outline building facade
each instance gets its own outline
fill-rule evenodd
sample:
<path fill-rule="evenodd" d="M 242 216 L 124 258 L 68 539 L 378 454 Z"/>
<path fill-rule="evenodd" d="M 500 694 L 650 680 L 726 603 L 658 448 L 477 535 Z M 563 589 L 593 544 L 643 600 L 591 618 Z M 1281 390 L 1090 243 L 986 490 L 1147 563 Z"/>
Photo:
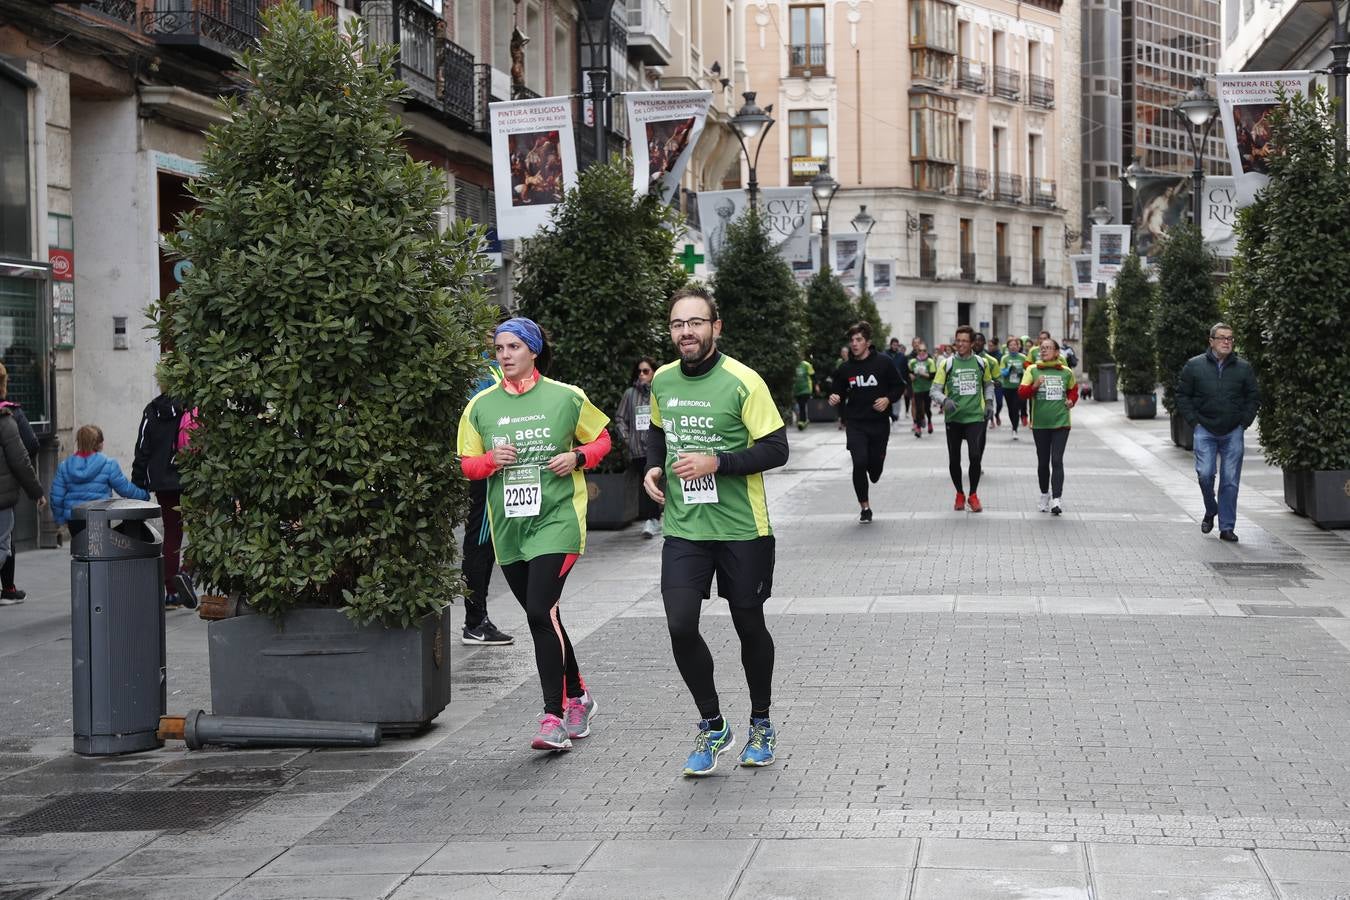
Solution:
<path fill-rule="evenodd" d="M 807 185 L 823 165 L 841 185 L 829 209 L 829 231 L 848 232 L 863 205 L 875 221 L 866 244 L 867 259 L 891 261 L 895 287 L 876 297 L 883 319 L 906 344 L 916 335 L 932 346 L 949 341 L 956 325 L 968 323 L 999 338 L 1047 329 L 1058 336 L 1072 332 L 1067 302 L 1066 223 L 1078 220 L 1078 4 L 1046 0 L 1031 2 L 920 0 L 899 4 L 842 0 L 747 0 L 744 19 L 748 79 L 762 106 L 773 102 L 776 125 L 767 136 L 758 174 L 761 185 Z"/>
<path fill-rule="evenodd" d="M 1221 15 L 1222 46 L 1218 71 L 1228 72 L 1247 71 L 1324 70 L 1330 66 L 1333 31 L 1333 6 L 1344 14 L 1344 5 L 1301 2 L 1294 0 L 1268 0 L 1258 3 L 1253 0 L 1224 0 Z M 1324 72 L 1317 77 L 1330 93 L 1329 76 Z"/>

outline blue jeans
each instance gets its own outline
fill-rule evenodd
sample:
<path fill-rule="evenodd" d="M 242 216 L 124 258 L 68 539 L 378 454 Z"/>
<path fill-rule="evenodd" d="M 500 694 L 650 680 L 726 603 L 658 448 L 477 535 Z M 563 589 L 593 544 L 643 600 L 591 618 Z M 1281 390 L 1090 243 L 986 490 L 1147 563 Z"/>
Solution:
<path fill-rule="evenodd" d="M 1198 423 L 1194 430 L 1194 445 L 1195 467 L 1205 507 L 1205 516 L 1210 519 L 1217 515 L 1219 531 L 1234 531 L 1240 478 L 1243 460 L 1245 429 L 1238 427 L 1223 435 L 1216 435 Z M 1214 486 L 1216 470 L 1219 478 L 1219 488 L 1216 502 Z"/>

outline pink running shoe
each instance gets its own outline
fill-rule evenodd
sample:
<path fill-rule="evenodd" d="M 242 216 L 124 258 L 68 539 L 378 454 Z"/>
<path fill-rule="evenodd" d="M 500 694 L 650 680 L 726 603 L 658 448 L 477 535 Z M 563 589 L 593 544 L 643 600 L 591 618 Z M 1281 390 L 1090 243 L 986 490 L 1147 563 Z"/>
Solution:
<path fill-rule="evenodd" d="M 531 747 L 536 750 L 557 751 L 570 749 L 572 745 L 562 719 L 555 715 L 546 714 L 541 718 L 539 729 L 531 742 Z"/>
<path fill-rule="evenodd" d="M 598 704 L 586 690 L 580 698 L 569 698 L 564 713 L 565 724 L 568 736 L 573 739 L 586 738 L 590 732 L 590 719 L 598 709 Z"/>

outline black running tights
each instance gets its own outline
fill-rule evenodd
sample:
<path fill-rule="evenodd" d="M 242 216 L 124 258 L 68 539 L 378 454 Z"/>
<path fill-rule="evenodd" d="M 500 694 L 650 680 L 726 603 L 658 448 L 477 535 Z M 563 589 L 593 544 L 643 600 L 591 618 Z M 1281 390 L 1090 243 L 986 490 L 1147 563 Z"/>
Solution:
<path fill-rule="evenodd" d="M 1037 455 L 1037 471 L 1040 490 L 1042 494 L 1051 493 L 1054 498 L 1061 498 L 1064 480 L 1063 460 L 1070 429 L 1066 428 L 1050 429 L 1032 429 Z"/>
<path fill-rule="evenodd" d="M 526 561 L 519 561 L 502 565 L 503 574 L 517 600 L 525 610 L 535 650 L 536 663 L 542 688 L 545 712 L 562 717 L 564 697 L 580 697 L 585 688 L 581 678 L 571 642 L 561 621 L 558 603 L 572 559 L 566 554 L 548 554 Z"/>
<path fill-rule="evenodd" d="M 698 590 L 680 589 L 665 592 L 664 600 L 673 652 L 678 669 L 693 697 L 701 719 L 714 719 L 722 715 L 715 683 L 713 658 L 699 631 L 699 621 L 702 596 Z M 741 644 L 741 657 L 750 696 L 752 716 L 768 718 L 775 651 L 773 639 L 767 627 L 762 605 L 739 607 L 732 605 L 729 610 Z"/>
<path fill-rule="evenodd" d="M 880 427 L 861 427 L 849 424 L 846 433 L 846 444 L 852 460 L 852 480 L 856 497 L 860 503 L 867 503 L 869 499 L 869 482 L 876 483 L 882 474 L 889 436 L 888 425 L 883 422 Z"/>
<path fill-rule="evenodd" d="M 1021 415 L 1025 414 L 1026 408 L 1026 401 L 1018 393 L 1017 389 L 1004 387 L 1003 394 L 1006 398 L 1010 421 L 1013 434 L 1018 431 Z"/>
<path fill-rule="evenodd" d="M 949 457 L 949 474 L 957 492 L 963 492 L 961 461 L 961 445 L 964 440 L 968 445 L 969 468 L 969 493 L 973 494 L 977 493 L 981 472 L 981 463 L 986 437 L 986 422 L 960 423 L 946 423 L 946 435 Z"/>
<path fill-rule="evenodd" d="M 914 392 L 913 405 L 913 420 L 916 428 L 922 428 L 926 422 L 930 429 L 932 424 L 930 395 L 928 391 Z"/>

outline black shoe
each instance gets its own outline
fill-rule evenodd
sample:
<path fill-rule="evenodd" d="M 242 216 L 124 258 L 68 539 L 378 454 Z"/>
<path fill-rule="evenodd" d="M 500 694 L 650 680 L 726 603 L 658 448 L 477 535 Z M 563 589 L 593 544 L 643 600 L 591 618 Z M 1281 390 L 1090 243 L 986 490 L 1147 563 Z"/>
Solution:
<path fill-rule="evenodd" d="M 1220 531 L 1220 540 L 1228 542 L 1238 542 L 1239 538 L 1234 531 Z"/>
<path fill-rule="evenodd" d="M 868 524 L 872 522 L 872 510 L 869 508 L 865 508 L 860 510 L 859 522 L 862 524 Z"/>
<path fill-rule="evenodd" d="M 1214 524 L 1214 517 L 1210 516 L 1205 516 L 1202 521 L 1201 528 L 1202 533 L 1207 534 L 1213 530 Z"/>
<path fill-rule="evenodd" d="M 165 609 L 180 609 L 183 605 L 179 597 L 175 594 L 167 594 L 165 598 L 164 605 Z"/>
<path fill-rule="evenodd" d="M 182 606 L 188 609 L 198 609 L 199 600 L 191 574 L 186 572 L 180 572 L 175 576 L 174 583 L 176 593 Z"/>
<path fill-rule="evenodd" d="M 508 645 L 514 642 L 513 637 L 500 631 L 490 620 L 485 619 L 478 627 L 472 629 L 465 627 L 462 633 L 462 643 L 466 645 Z"/>
<path fill-rule="evenodd" d="M 26 592 L 16 587 L 13 587 L 0 590 L 0 599 L 8 600 L 16 602 L 22 602 L 26 597 Z"/>

